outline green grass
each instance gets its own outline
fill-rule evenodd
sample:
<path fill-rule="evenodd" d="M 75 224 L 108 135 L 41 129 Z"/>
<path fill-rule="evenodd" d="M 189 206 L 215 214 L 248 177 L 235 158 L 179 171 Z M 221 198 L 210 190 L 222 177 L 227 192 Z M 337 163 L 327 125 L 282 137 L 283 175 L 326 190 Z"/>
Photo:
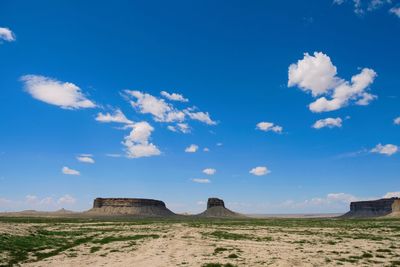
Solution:
<path fill-rule="evenodd" d="M 90 253 L 94 253 L 98 251 L 103 247 L 100 246 L 95 246 L 90 248 Z"/>
<path fill-rule="evenodd" d="M 67 240 L 63 238 L 51 238 L 46 236 L 40 235 L 18 236 L 13 236 L 2 234 L 0 237 L 0 252 L 8 252 L 9 256 L 6 266 L 12 266 L 24 261 L 28 259 L 29 253 L 38 254 L 40 250 L 56 248 L 62 246 Z"/>
<path fill-rule="evenodd" d="M 112 243 L 110 242 L 128 241 L 137 240 L 147 238 L 151 238 L 156 239 L 154 238 L 159 238 L 159 235 L 151 234 L 153 235 L 142 235 L 124 236 L 111 236 L 100 239 L 95 240 L 91 241 L 94 243 L 103 244 Z"/>
<path fill-rule="evenodd" d="M 228 258 L 233 259 L 239 258 L 240 257 L 236 254 L 232 253 L 233 254 L 228 255 Z"/>
<path fill-rule="evenodd" d="M 236 240 L 246 240 L 265 241 L 270 241 L 273 239 L 270 237 L 259 237 L 247 234 L 243 234 L 235 233 L 224 231 L 217 230 L 209 233 L 203 233 L 203 235 L 207 236 L 211 236 L 215 238 L 221 239 Z"/>
<path fill-rule="evenodd" d="M 216 254 L 229 250 L 227 248 L 219 247 L 218 247 L 214 249 L 214 254 Z"/>
<path fill-rule="evenodd" d="M 376 251 L 379 252 L 390 253 L 393 251 L 389 249 L 377 249 Z"/>
<path fill-rule="evenodd" d="M 0 266 L 13 266 L 26 261 L 31 257 L 33 261 L 39 261 L 62 253 L 80 245 L 89 243 L 98 244 L 107 244 L 112 242 L 137 240 L 147 238 L 157 238 L 160 236 L 154 234 L 150 235 L 117 236 L 112 236 L 101 238 L 97 238 L 98 233 L 94 233 L 95 229 L 84 228 L 74 231 L 64 231 L 46 230 L 39 227 L 36 232 L 30 235 L 24 236 L 0 234 L 0 253 L 7 253 L 8 256 L 6 261 L 1 261 Z M 91 253 L 98 251 L 100 247 L 92 247 L 90 250 Z M 104 229 L 98 229 L 97 232 L 102 233 Z"/>

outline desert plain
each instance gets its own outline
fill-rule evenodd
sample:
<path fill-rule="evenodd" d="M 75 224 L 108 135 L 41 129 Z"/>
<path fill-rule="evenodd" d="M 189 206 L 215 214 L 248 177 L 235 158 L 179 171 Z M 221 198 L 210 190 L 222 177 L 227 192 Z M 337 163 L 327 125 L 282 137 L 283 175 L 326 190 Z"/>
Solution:
<path fill-rule="evenodd" d="M 201 267 L 228 266 L 400 266 L 400 218 L 345 219 L 339 218 L 248 218 L 228 219 L 206 218 L 187 218 L 183 216 L 178 218 L 108 218 L 84 218 L 0 217 L 0 266 L 197 266 Z"/>

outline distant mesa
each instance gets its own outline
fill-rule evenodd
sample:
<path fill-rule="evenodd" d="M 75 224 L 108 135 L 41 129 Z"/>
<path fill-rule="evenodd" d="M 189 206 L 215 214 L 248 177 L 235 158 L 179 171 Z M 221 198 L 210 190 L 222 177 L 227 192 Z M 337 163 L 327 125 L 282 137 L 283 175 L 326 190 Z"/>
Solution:
<path fill-rule="evenodd" d="M 174 216 L 175 214 L 167 208 L 164 202 L 159 200 L 150 199 L 132 198 L 96 198 L 93 204 L 93 208 L 86 212 L 86 213 L 91 215 L 106 216 L 127 215 L 149 217 L 161 217 Z"/>
<path fill-rule="evenodd" d="M 207 210 L 197 215 L 197 216 L 202 217 L 208 217 L 221 218 L 226 217 L 224 218 L 235 217 L 245 217 L 244 215 L 234 212 L 226 208 L 223 200 L 218 198 L 209 198 L 207 202 Z"/>
<path fill-rule="evenodd" d="M 396 216 L 400 216 L 400 198 L 394 197 L 392 198 L 385 198 L 376 200 L 368 201 L 363 201 L 351 202 L 350 207 L 350 211 L 342 216 L 347 218 L 356 217 L 377 217 L 386 216 L 391 217 Z"/>

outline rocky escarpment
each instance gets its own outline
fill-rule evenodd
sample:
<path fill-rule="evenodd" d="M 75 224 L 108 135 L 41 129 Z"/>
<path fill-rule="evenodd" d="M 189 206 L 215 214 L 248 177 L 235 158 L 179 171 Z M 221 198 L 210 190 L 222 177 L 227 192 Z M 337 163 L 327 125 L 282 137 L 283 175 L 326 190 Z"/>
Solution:
<path fill-rule="evenodd" d="M 176 215 L 168 209 L 163 201 L 156 200 L 152 199 L 128 198 L 96 198 L 93 204 L 93 208 L 86 213 L 93 215 L 105 216 L 110 215 L 130 215 L 148 217 L 162 217 Z"/>
<path fill-rule="evenodd" d="M 391 215 L 395 215 L 400 212 L 400 198 L 385 198 L 383 199 L 368 201 L 363 201 L 351 202 L 350 207 L 350 211 L 343 216 L 345 217 L 375 217 Z"/>
<path fill-rule="evenodd" d="M 223 200 L 218 198 L 209 198 L 207 202 L 207 210 L 202 213 L 198 214 L 198 216 L 203 217 L 243 217 L 245 216 L 235 212 L 234 212 L 226 208 Z"/>

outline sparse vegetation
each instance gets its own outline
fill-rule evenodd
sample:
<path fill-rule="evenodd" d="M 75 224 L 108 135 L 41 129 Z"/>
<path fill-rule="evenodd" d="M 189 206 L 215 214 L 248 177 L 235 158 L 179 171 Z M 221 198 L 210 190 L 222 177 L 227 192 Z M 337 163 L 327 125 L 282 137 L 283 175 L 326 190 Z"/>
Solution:
<path fill-rule="evenodd" d="M 94 253 L 100 250 L 102 248 L 99 246 L 95 246 L 90 248 L 90 253 Z"/>
<path fill-rule="evenodd" d="M 236 254 L 232 253 L 233 254 L 229 254 L 228 257 L 228 258 L 233 259 L 239 258 L 240 257 Z"/>
<path fill-rule="evenodd" d="M 202 267 L 234 267 L 236 266 L 229 263 L 225 264 L 217 263 L 205 263 L 207 264 L 203 264 Z"/>
<path fill-rule="evenodd" d="M 14 234 L 10 232 L 0 232 L 0 266 L 15 266 L 25 262 L 37 262 L 45 259 L 50 260 L 54 256 L 62 254 L 69 258 L 79 257 L 84 254 L 93 257 L 104 257 L 112 253 L 127 253 L 133 255 L 142 248 L 144 243 L 160 238 L 165 242 L 173 242 L 177 239 L 184 243 L 189 251 L 192 246 L 204 245 L 213 247 L 213 252 L 208 259 L 211 263 L 206 263 L 202 266 L 234 266 L 224 261 L 231 259 L 240 261 L 241 265 L 256 265 L 262 262 L 273 265 L 288 259 L 279 254 L 283 250 L 291 258 L 302 256 L 310 259 L 316 266 L 329 265 L 366 265 L 379 264 L 383 266 L 399 266 L 400 247 L 396 245 L 400 237 L 400 219 L 252 219 L 206 219 L 202 218 L 190 219 L 128 219 L 119 218 L 103 221 L 99 219 L 35 218 L 11 218 L 1 217 L 0 225 L 18 225 L 18 229 L 26 228 L 27 230 Z M 272 255 L 268 260 L 256 259 L 257 253 L 268 253 Z M 199 265 L 185 258 L 185 262 L 177 261 L 174 265 Z M 158 254 L 168 253 L 168 248 L 164 247 Z M 247 243 L 253 248 L 261 248 L 249 252 Z M 187 229 L 184 231 L 174 231 L 170 229 Z M 332 246 L 341 244 L 334 251 Z M 217 262 L 224 258 L 223 264 Z M 269 242 L 271 246 L 264 243 Z"/>

